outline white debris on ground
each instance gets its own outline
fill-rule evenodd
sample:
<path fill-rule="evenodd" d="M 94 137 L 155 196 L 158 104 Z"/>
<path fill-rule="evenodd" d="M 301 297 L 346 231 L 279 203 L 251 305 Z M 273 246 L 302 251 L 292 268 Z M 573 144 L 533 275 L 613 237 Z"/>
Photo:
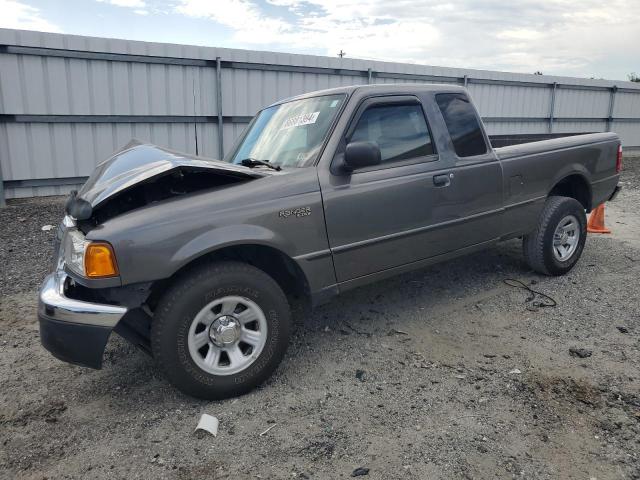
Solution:
<path fill-rule="evenodd" d="M 206 414 L 202 414 L 195 431 L 203 430 L 208 432 L 215 437 L 217 436 L 218 432 L 219 421 L 216 417 Z"/>

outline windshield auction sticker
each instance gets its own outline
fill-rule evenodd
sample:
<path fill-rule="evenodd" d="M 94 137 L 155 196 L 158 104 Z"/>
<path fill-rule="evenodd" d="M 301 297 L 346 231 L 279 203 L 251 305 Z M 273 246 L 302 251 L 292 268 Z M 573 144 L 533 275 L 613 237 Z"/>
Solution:
<path fill-rule="evenodd" d="M 303 114 L 288 118 L 282 125 L 281 129 L 286 129 L 315 123 L 318 117 L 320 112 L 313 112 L 309 113 Z"/>

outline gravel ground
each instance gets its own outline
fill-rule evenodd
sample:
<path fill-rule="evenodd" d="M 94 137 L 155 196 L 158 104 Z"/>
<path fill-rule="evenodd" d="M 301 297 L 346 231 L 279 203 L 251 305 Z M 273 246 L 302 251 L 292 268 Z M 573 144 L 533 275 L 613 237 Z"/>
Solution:
<path fill-rule="evenodd" d="M 40 345 L 35 314 L 37 286 L 49 268 L 52 232 L 42 232 L 41 226 L 59 221 L 63 200 L 56 198 L 12 202 L 0 215 L 0 385 L 0 478 L 212 478 L 349 478 L 359 472 L 375 479 L 408 478 L 479 478 L 640 479 L 640 290 L 637 283 L 640 270 L 640 159 L 626 161 L 623 194 L 607 207 L 607 221 L 614 235 L 590 237 L 579 265 L 563 278 L 547 278 L 525 268 L 518 241 L 357 290 L 317 310 L 295 333 L 289 352 L 276 374 L 262 387 L 243 397 L 219 402 L 198 401 L 178 393 L 156 372 L 151 359 L 114 335 L 108 344 L 103 371 L 95 371 L 67 365 L 51 357 Z M 535 307 L 543 298 L 527 301 L 527 292 L 503 284 L 504 278 L 518 279 L 557 300 L 557 307 Z M 217 438 L 193 431 L 202 412 L 221 419 Z"/>
<path fill-rule="evenodd" d="M 0 209 L 0 263 L 2 267 L 0 271 L 0 299 L 6 295 L 36 291 L 43 279 L 52 269 L 52 241 L 55 235 L 55 230 L 43 231 L 42 227 L 46 225 L 52 225 L 57 227 L 64 213 L 65 197 L 42 197 L 8 201 L 8 208 Z"/>

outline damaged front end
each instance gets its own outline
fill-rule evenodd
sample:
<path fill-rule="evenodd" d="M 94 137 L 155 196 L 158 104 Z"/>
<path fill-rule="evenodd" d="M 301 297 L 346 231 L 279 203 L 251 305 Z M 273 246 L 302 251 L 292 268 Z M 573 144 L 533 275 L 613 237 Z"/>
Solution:
<path fill-rule="evenodd" d="M 73 191 L 67 202 L 66 210 L 69 215 L 80 222 L 80 228 L 85 232 L 95 226 L 128 211 L 169 198 L 188 194 L 193 192 L 223 187 L 274 174 L 274 171 L 253 169 L 224 162 L 172 151 L 158 146 L 133 141 L 98 166 L 78 193 Z"/>
<path fill-rule="evenodd" d="M 117 254 L 108 242 L 90 239 L 89 231 L 108 220 L 129 211 L 163 200 L 196 192 L 221 188 L 275 174 L 272 170 L 259 170 L 175 152 L 156 146 L 133 141 L 98 166 L 79 192 L 72 192 L 66 204 L 67 215 L 59 226 L 56 243 L 56 258 L 54 270 L 44 281 L 40 290 L 38 314 L 42 344 L 55 356 L 67 362 L 95 368 L 101 367 L 104 348 L 112 330 L 147 351 L 150 320 L 149 297 L 152 293 L 152 283 L 122 285 L 117 263 Z M 93 258 L 89 251 L 96 251 Z"/>

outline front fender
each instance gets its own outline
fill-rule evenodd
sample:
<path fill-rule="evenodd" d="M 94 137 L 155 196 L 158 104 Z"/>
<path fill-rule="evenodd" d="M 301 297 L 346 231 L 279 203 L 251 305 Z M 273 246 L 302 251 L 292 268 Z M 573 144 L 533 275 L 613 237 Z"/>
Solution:
<path fill-rule="evenodd" d="M 213 229 L 200 234 L 179 248 L 172 257 L 170 262 L 174 273 L 197 258 L 217 250 L 236 245 L 256 244 L 271 247 L 280 251 L 291 257 L 296 247 L 281 235 L 263 226 L 241 224 L 239 225 L 229 225 Z"/>

